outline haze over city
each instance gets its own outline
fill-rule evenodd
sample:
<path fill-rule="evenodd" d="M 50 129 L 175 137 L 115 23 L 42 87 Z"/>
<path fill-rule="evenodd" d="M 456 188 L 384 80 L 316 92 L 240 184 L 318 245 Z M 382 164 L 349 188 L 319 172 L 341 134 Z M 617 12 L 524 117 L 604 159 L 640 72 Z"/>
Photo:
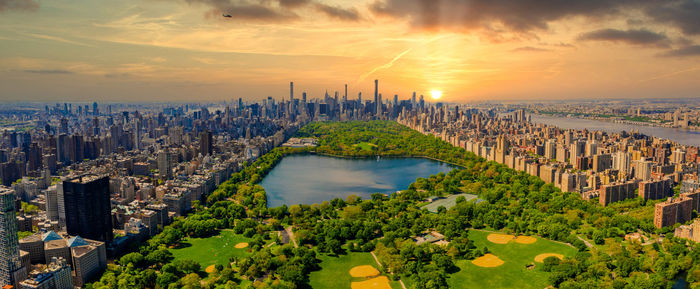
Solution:
<path fill-rule="evenodd" d="M 366 96 L 372 93 L 374 79 L 382 79 L 380 91 L 406 100 L 414 90 L 427 96 L 434 92 L 442 92 L 442 100 L 452 102 L 495 100 L 698 97 L 700 73 L 700 4 L 695 0 L 651 1 L 425 1 L 373 0 L 365 1 L 275 0 L 266 1 L 202 0 L 174 1 L 62 1 L 0 0 L 0 95 L 2 101 L 215 101 L 237 99 L 258 100 L 271 96 L 279 98 L 287 96 L 289 80 L 311 97 L 323 97 L 325 91 L 340 91 L 347 82 L 353 99 L 361 90 Z"/>

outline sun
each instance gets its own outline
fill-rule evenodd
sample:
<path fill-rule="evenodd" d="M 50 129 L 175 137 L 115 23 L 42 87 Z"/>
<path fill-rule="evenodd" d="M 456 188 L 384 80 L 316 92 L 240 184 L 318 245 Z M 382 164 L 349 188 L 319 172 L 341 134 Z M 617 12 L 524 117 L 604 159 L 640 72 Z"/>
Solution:
<path fill-rule="evenodd" d="M 432 90 L 431 93 L 432 98 L 436 100 L 441 98 L 442 96 L 442 91 L 438 90 Z"/>

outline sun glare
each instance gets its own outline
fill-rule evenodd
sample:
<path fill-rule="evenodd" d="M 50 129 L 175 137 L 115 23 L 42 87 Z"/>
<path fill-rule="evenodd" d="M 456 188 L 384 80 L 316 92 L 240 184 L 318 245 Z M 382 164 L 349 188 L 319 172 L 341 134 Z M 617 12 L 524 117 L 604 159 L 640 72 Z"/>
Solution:
<path fill-rule="evenodd" d="M 436 100 L 441 98 L 442 94 L 442 91 L 436 90 L 432 90 L 431 93 L 432 98 Z"/>

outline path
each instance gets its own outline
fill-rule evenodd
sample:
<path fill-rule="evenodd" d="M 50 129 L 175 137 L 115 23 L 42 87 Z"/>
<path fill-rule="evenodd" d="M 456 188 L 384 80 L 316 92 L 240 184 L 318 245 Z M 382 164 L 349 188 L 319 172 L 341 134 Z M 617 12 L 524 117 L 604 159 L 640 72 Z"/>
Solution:
<path fill-rule="evenodd" d="M 298 245 L 293 232 L 292 230 L 292 226 L 288 227 L 286 227 L 285 230 L 290 237 L 290 238 L 293 243 L 295 248 L 298 248 Z"/>
<path fill-rule="evenodd" d="M 577 235 L 576 236 L 579 240 L 583 241 L 585 245 L 589 248 L 593 248 L 593 245 L 588 241 Z"/>
<path fill-rule="evenodd" d="M 381 263 L 379 261 L 377 257 L 373 251 L 371 252 L 370 252 L 375 261 L 380 268 L 383 267 Z M 402 287 L 404 289 L 408 289 L 400 278 L 398 281 Z M 394 274 L 392 273 L 391 273 L 392 275 Z"/>

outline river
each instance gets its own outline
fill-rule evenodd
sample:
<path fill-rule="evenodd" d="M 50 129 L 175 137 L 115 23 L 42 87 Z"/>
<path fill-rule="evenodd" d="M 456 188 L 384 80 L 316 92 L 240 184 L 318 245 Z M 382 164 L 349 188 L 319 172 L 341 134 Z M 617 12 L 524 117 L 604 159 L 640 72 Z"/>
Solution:
<path fill-rule="evenodd" d="M 604 131 L 610 133 L 618 133 L 624 130 L 628 132 L 635 130 L 646 135 L 672 140 L 684 145 L 700 146 L 700 131 L 696 131 L 678 128 L 673 128 L 650 126 L 631 124 L 576 118 L 572 118 L 557 116 L 531 114 L 533 123 L 541 123 L 556 126 L 565 129 L 583 129 Z"/>

